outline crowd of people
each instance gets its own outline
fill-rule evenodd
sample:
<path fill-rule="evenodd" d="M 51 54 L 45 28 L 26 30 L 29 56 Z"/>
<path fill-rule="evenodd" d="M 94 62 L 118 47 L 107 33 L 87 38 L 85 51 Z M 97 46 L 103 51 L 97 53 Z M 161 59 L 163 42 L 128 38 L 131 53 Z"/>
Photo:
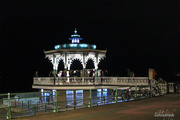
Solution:
<path fill-rule="evenodd" d="M 95 70 L 84 70 L 86 71 L 80 70 L 72 70 L 68 71 L 64 70 L 60 70 L 56 75 L 56 72 L 52 71 L 50 71 L 48 76 L 51 77 L 95 77 L 96 75 L 96 74 Z M 106 70 L 98 70 L 98 77 L 105 77 L 109 76 L 108 71 Z M 38 72 L 37 70 L 34 75 L 34 77 L 39 77 Z"/>
<path fill-rule="evenodd" d="M 56 75 L 56 72 L 52 71 L 50 71 L 48 76 L 51 77 L 95 77 L 96 75 L 96 73 L 94 69 L 89 69 L 84 71 L 82 70 L 72 70 L 68 71 L 64 70 L 60 70 Z M 109 75 L 108 70 L 98 70 L 98 77 L 108 77 Z M 133 77 L 135 76 L 134 72 L 133 72 L 128 69 L 127 70 L 127 77 Z M 34 77 L 39 77 L 38 72 L 37 70 L 34 75 Z"/>

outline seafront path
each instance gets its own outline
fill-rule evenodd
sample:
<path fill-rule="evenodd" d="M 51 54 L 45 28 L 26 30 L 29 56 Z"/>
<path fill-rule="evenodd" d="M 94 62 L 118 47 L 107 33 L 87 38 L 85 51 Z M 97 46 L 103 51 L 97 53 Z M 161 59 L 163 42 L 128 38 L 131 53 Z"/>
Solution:
<path fill-rule="evenodd" d="M 178 93 L 176 94 L 169 94 L 162 96 L 134 101 L 126 102 L 115 104 L 113 104 L 98 106 L 90 108 L 85 108 L 63 112 L 55 113 L 50 113 L 32 116 L 28 116 L 15 119 L 18 120 L 163 120 L 165 117 L 165 120 L 180 120 L 180 94 Z M 167 117 L 168 116 L 164 117 L 166 112 L 166 115 L 173 115 L 175 116 L 170 119 Z"/>

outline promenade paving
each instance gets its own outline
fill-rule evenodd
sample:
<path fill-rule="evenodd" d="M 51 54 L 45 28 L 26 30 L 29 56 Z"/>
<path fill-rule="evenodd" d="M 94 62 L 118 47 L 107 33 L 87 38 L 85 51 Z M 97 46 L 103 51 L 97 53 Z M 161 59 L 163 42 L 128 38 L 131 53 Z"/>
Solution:
<path fill-rule="evenodd" d="M 112 104 L 100 106 L 89 108 L 85 108 L 63 112 L 55 113 L 50 113 L 41 115 L 19 118 L 15 120 L 163 120 L 180 120 L 180 94 L 167 94 L 167 95 L 151 98 L 136 101 L 124 102 L 125 103 Z M 161 110 L 165 112 L 160 114 L 163 115 L 165 113 L 172 114 L 172 112 L 175 116 L 171 119 L 167 117 L 158 117 L 154 114 Z"/>

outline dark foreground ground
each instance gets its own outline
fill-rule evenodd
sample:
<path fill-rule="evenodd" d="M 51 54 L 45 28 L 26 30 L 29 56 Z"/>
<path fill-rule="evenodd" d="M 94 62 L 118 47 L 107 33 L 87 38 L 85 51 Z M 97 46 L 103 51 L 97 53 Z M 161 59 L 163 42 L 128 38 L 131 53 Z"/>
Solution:
<path fill-rule="evenodd" d="M 15 120 L 164 120 L 180 120 L 180 94 L 169 94 L 163 96 L 152 98 L 137 101 L 133 101 L 124 103 L 113 104 L 101 106 L 94 107 L 90 108 L 86 108 L 68 111 L 64 112 L 54 113 L 47 114 L 34 116 L 21 118 Z M 160 110 L 165 111 L 159 114 L 164 115 L 165 112 L 172 115 L 172 112 L 175 116 L 170 119 L 167 117 L 155 117 L 155 113 L 159 112 Z"/>

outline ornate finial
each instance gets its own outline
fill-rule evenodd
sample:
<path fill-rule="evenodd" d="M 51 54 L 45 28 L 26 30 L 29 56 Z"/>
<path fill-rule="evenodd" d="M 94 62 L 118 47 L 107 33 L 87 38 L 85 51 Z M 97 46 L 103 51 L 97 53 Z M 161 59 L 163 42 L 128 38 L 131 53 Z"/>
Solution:
<path fill-rule="evenodd" d="M 76 27 L 74 33 L 77 34 L 77 30 Z"/>
<path fill-rule="evenodd" d="M 77 29 L 75 27 L 74 34 L 70 36 L 72 37 L 68 39 L 73 41 L 71 42 L 74 43 L 78 43 L 81 42 L 79 41 L 83 39 L 79 37 L 81 36 L 77 34 Z"/>

